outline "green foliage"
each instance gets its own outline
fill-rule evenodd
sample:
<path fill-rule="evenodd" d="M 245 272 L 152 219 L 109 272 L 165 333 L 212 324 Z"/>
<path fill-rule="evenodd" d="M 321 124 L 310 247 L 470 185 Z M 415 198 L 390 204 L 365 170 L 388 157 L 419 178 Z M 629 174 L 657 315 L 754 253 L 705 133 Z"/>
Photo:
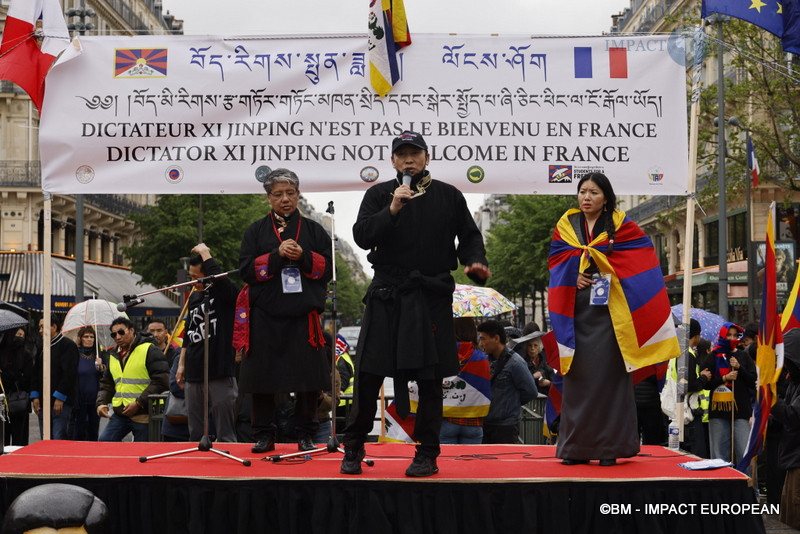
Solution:
<path fill-rule="evenodd" d="M 198 242 L 199 195 L 165 195 L 159 197 L 157 204 L 141 214 L 133 214 L 129 217 L 142 230 L 134 245 L 122 249 L 123 254 L 131 261 L 132 270 L 142 277 L 143 282 L 159 287 L 176 284 L 176 271 L 182 268 L 180 257 L 191 256 L 191 250 Z M 270 209 L 263 197 L 255 195 L 202 195 L 203 224 L 203 240 L 209 247 L 213 255 L 223 270 L 238 269 L 240 244 L 245 230 L 255 220 L 264 216 Z"/>
<path fill-rule="evenodd" d="M 343 325 L 359 324 L 365 307 L 362 301 L 364 295 L 368 284 L 359 283 L 355 280 L 351 269 L 345 262 L 337 252 L 336 263 L 337 314 L 339 319 Z M 331 311 L 330 300 L 326 310 Z"/>
<path fill-rule="evenodd" d="M 546 291 L 549 279 L 549 272 L 547 262 L 553 229 L 560 216 L 569 208 L 575 206 L 575 198 L 570 196 L 512 195 L 507 197 L 509 211 L 500 214 L 500 221 L 491 228 L 487 244 L 487 253 L 493 275 L 489 282 L 492 287 L 509 297 L 522 294 L 531 296 Z"/>
<path fill-rule="evenodd" d="M 800 84 L 796 62 L 793 70 L 787 69 L 787 58 L 777 39 L 753 25 L 733 18 L 724 24 L 723 31 L 726 44 L 725 118 L 737 117 L 740 127 L 728 126 L 726 172 L 729 193 L 739 197 L 744 194 L 746 182 L 749 178 L 745 133 L 749 132 L 753 140 L 761 171 L 761 180 L 792 191 L 800 190 L 800 99 L 797 95 Z M 718 131 L 713 122 L 718 115 L 717 86 L 712 85 L 704 89 L 701 101 L 701 113 L 699 129 L 698 161 L 711 175 L 717 173 Z M 713 197 L 716 191 L 716 183 L 712 180 L 706 193 Z"/>

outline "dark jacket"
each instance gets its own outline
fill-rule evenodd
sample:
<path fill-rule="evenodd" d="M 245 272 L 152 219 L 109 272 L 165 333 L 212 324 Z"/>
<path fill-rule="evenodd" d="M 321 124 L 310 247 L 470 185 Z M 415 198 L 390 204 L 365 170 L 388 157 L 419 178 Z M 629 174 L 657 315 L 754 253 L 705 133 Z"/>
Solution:
<path fill-rule="evenodd" d="M 491 401 L 489 413 L 484 419 L 484 424 L 499 425 L 513 425 L 519 421 L 521 414 L 521 406 L 537 397 L 538 391 L 533 378 L 527 367 L 526 363 L 519 354 L 505 348 L 499 358 L 495 359 L 490 356 L 491 378 Z"/>
<path fill-rule="evenodd" d="M 794 469 L 800 467 L 800 329 L 795 328 L 784 334 L 784 367 L 787 372 L 787 380 L 785 397 L 778 400 L 771 410 L 772 417 L 783 425 L 783 430 L 779 445 L 779 464 L 782 469 Z"/>
<path fill-rule="evenodd" d="M 77 373 L 79 354 L 77 345 L 71 340 L 59 333 L 56 337 L 51 340 L 51 348 L 50 371 L 52 402 L 57 398 L 70 405 L 74 405 L 76 401 Z M 31 398 L 43 398 L 43 354 L 40 354 L 36 362 L 36 371 L 34 377 L 34 383 L 31 394 Z"/>
<path fill-rule="evenodd" d="M 209 321 L 209 353 L 208 376 L 209 380 L 235 376 L 233 337 L 234 313 L 239 290 L 229 277 L 217 277 L 208 289 L 210 302 Z M 187 382 L 202 382 L 204 378 L 204 291 L 191 293 L 188 306 L 188 316 L 184 338 L 184 346 L 186 350 L 185 365 L 185 377 Z M 203 271 L 209 276 L 220 274 L 222 270 L 212 257 L 203 262 Z"/>

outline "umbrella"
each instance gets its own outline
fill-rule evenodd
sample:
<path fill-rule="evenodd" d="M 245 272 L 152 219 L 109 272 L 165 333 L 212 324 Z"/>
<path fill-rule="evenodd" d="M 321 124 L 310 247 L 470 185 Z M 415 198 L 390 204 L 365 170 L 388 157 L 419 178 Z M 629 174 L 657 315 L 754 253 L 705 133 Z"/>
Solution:
<path fill-rule="evenodd" d="M 701 337 L 714 343 L 719 335 L 720 328 L 727 321 L 719 315 L 697 308 L 690 308 L 690 317 L 696 319 L 699 323 L 701 327 Z M 682 321 L 683 304 L 678 304 L 671 307 L 672 312 L 678 319 Z"/>
<path fill-rule="evenodd" d="M 468 285 L 456 284 L 455 290 L 453 296 L 453 317 L 489 317 L 516 310 L 518 307 L 494 289 L 486 287 L 480 287 Z"/>
<path fill-rule="evenodd" d="M 0 332 L 17 329 L 28 325 L 28 320 L 18 314 L 6 309 L 0 309 Z"/>
<path fill-rule="evenodd" d="M 12 312 L 28 320 L 31 314 L 25 309 L 21 307 L 7 302 L 0 299 L 0 310 L 7 310 Z"/>
<path fill-rule="evenodd" d="M 73 339 L 77 336 L 77 331 L 84 326 L 93 326 L 96 332 L 96 336 L 101 346 L 107 347 L 115 344 L 109 333 L 109 325 L 118 317 L 127 317 L 126 313 L 117 310 L 117 305 L 106 300 L 100 299 L 90 299 L 75 305 L 69 310 L 62 326 L 62 333 Z"/>

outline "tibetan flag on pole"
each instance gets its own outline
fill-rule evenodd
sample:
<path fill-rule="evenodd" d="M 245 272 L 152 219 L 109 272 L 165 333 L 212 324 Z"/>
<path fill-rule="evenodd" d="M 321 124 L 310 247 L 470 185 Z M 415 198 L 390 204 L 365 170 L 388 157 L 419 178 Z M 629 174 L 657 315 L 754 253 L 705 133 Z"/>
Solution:
<path fill-rule="evenodd" d="M 774 228 L 773 224 L 774 201 L 768 216 L 766 245 L 765 272 L 762 299 L 762 306 L 758 336 L 758 346 L 756 359 L 757 375 L 757 387 L 753 410 L 753 420 L 745 454 L 736 469 L 744 472 L 753 458 L 759 454 L 763 449 L 770 410 L 777 400 L 777 381 L 783 366 L 783 341 L 781 329 L 777 314 L 777 293 Z"/>
<path fill-rule="evenodd" d="M 0 47 L 0 79 L 12 81 L 22 88 L 30 97 L 39 112 L 43 102 L 45 77 L 55 58 L 69 43 L 69 34 L 59 0 L 13 0 L 9 7 Z M 41 17 L 43 38 L 41 48 L 37 42 L 36 28 L 37 22 Z"/>
<path fill-rule="evenodd" d="M 747 139 L 747 157 L 748 167 L 751 173 L 753 189 L 757 188 L 759 184 L 759 180 L 760 170 L 751 137 L 748 134 Z"/>
<path fill-rule="evenodd" d="M 393 86 L 400 78 L 400 68 L 398 64 L 398 50 L 411 43 L 403 0 L 370 0 L 370 9 L 368 25 L 368 45 L 370 65 L 370 79 L 372 87 L 381 97 L 386 96 Z"/>

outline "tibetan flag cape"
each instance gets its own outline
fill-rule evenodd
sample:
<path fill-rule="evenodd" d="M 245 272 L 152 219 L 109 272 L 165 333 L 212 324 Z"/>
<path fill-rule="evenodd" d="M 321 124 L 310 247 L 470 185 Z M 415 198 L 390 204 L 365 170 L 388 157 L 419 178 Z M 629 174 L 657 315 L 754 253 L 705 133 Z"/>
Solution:
<path fill-rule="evenodd" d="M 578 273 L 586 270 L 590 265 L 586 252 L 602 272 L 611 274 L 610 294 L 608 306 L 616 337 L 628 371 L 663 362 L 678 356 L 680 352 L 662 273 L 650 239 L 624 212 L 617 210 L 612 214 L 616 231 L 612 254 L 607 254 L 609 242 L 608 234 L 604 231 L 586 245 L 582 244 L 570 220 L 571 216 L 578 216 L 581 210 L 571 209 L 562 216 L 555 229 L 549 257 L 550 283 L 548 295 L 550 316 L 558 345 L 562 375 L 568 373 L 575 350 L 574 317 Z"/>

